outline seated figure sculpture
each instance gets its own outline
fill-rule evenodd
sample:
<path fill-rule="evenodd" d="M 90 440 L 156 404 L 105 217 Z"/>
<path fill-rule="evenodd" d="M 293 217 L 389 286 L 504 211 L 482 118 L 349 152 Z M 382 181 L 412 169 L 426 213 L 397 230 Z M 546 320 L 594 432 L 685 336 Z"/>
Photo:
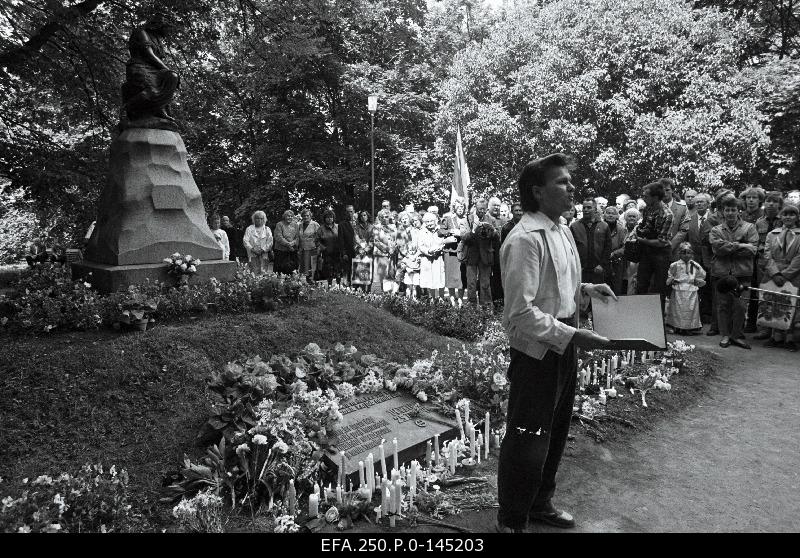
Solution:
<path fill-rule="evenodd" d="M 133 30 L 128 43 L 130 58 L 126 65 L 126 79 L 121 88 L 123 107 L 126 117 L 122 118 L 122 128 L 137 127 L 177 130 L 177 123 L 170 113 L 169 106 L 180 83 L 180 77 L 163 62 L 165 40 L 174 28 L 162 15 L 148 19 L 147 24 Z"/>

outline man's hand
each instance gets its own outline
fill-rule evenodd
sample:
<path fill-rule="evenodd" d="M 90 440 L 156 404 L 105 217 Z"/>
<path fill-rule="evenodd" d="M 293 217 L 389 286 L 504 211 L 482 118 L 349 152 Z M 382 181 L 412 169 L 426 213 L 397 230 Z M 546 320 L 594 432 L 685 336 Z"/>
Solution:
<path fill-rule="evenodd" d="M 588 285 L 583 288 L 584 292 L 589 296 L 600 300 L 605 303 L 607 301 L 606 297 L 611 297 L 615 300 L 617 300 L 617 296 L 615 295 L 613 291 L 607 284 L 603 283 L 604 284 L 598 284 Z"/>
<path fill-rule="evenodd" d="M 585 329 L 577 329 L 572 337 L 572 341 L 576 346 L 587 349 L 600 349 L 609 347 L 611 343 L 609 339 L 598 334 L 591 330 Z"/>
<path fill-rule="evenodd" d="M 600 265 L 599 265 L 595 267 L 593 271 L 597 274 L 602 274 L 603 272 L 604 271 L 602 266 Z"/>

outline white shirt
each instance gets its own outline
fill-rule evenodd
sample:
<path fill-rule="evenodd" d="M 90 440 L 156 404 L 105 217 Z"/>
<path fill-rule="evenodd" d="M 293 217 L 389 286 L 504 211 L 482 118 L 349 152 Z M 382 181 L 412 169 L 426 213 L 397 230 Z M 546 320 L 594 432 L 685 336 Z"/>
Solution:
<path fill-rule="evenodd" d="M 578 264 L 578 257 L 573 250 L 570 241 L 566 236 L 565 227 L 560 224 L 553 223 L 545 232 L 554 249 L 552 256 L 554 264 L 560 277 L 564 278 L 558 286 L 561 301 L 556 316 L 558 318 L 566 318 L 571 317 L 575 314 L 576 308 L 574 293 L 578 289 L 580 281 L 580 272 Z"/>

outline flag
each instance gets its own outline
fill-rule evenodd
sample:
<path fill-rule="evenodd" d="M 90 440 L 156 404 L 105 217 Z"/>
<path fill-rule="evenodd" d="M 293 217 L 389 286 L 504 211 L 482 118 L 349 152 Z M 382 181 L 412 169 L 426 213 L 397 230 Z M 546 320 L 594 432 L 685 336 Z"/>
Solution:
<path fill-rule="evenodd" d="M 458 127 L 457 134 L 454 170 L 450 201 L 452 206 L 453 199 L 457 196 L 463 198 L 468 208 L 469 206 L 468 191 L 470 180 L 468 168 L 463 149 L 460 131 L 460 127 Z"/>

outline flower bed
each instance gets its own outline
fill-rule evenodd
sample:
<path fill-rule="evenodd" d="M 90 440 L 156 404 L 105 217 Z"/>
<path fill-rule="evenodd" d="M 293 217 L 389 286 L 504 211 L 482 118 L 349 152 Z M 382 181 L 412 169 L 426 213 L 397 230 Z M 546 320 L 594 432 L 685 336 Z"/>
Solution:
<path fill-rule="evenodd" d="M 212 278 L 209 282 L 197 285 L 184 283 L 178 288 L 156 283 L 130 286 L 126 292 L 103 295 L 92 289 L 90 282 L 71 279 L 69 265 L 40 264 L 24 273 L 13 286 L 18 294 L 14 297 L 0 296 L 0 328 L 16 332 L 42 332 L 96 329 L 122 322 L 128 323 L 132 303 L 138 304 L 133 311 L 142 313 L 144 300 L 156 307 L 144 317 L 172 320 L 207 311 L 238 313 L 253 310 L 274 310 L 285 305 L 308 299 L 312 289 L 298 273 L 289 276 L 271 273 L 256 276 L 245 266 L 240 266 L 234 281 L 222 282 Z M 187 263 L 179 259 L 182 264 L 170 264 L 177 270 Z M 188 279 L 190 271 L 179 276 Z"/>

